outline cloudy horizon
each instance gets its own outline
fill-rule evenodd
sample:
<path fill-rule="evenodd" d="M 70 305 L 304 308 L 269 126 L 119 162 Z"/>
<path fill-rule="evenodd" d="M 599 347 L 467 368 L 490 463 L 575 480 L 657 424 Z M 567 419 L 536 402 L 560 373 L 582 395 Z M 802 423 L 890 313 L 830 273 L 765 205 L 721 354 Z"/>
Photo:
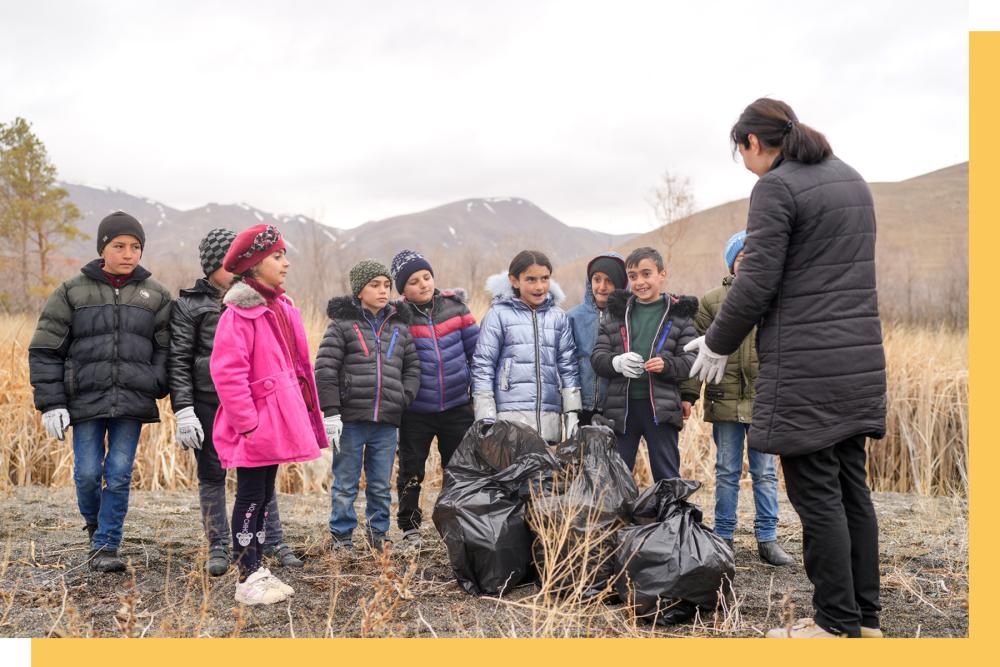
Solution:
<path fill-rule="evenodd" d="M 443 1 L 419 3 L 390 2 L 362 7 L 337 3 L 176 3 L 156 5 L 123 2 L 25 3 L 7 9 L 0 30 L 0 122 L 23 116 L 32 122 L 64 181 L 118 189 L 181 209 L 238 201 L 279 214 L 304 214 L 340 229 L 473 197 L 524 197 L 569 225 L 611 232 L 644 232 L 654 225 L 645 197 L 665 170 L 690 178 L 698 210 L 748 196 L 755 179 L 731 158 L 727 132 L 744 105 L 764 94 L 790 102 L 802 121 L 826 133 L 837 153 L 871 181 L 899 181 L 968 160 L 968 81 L 966 8 L 964 3 L 882 0 L 808 4 L 771 0 L 753 4 L 722 2 L 712 4 L 517 2 L 496 6 Z"/>

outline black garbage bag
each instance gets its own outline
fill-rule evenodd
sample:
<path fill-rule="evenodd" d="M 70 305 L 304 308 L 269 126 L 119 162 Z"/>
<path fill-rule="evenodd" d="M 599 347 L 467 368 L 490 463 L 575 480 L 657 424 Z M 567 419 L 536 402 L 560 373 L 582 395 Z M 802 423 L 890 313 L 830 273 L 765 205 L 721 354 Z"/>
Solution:
<path fill-rule="evenodd" d="M 556 446 L 555 455 L 561 468 L 544 492 L 533 499 L 528 515 L 535 535 L 535 564 L 540 574 L 551 579 L 545 582 L 557 595 L 576 595 L 586 599 L 599 595 L 606 590 L 615 573 L 616 530 L 627 525 L 631 505 L 638 497 L 638 490 L 630 471 L 618 452 L 614 431 L 595 417 L 597 425 L 578 428 L 573 437 Z M 615 601 L 613 591 L 608 601 Z"/>
<path fill-rule="evenodd" d="M 716 609 L 720 589 L 728 590 L 734 576 L 735 566 L 734 555 L 723 539 L 702 524 L 702 511 L 686 500 L 702 485 L 698 481 L 679 479 L 660 480 L 640 495 L 632 507 L 632 525 L 617 532 L 616 573 L 615 588 L 620 597 L 634 607 L 638 616 L 665 625 L 683 622 L 693 617 L 698 608 L 708 611 Z"/>
<path fill-rule="evenodd" d="M 542 438 L 528 426 L 512 422 L 480 420 L 474 423 L 468 431 L 444 471 L 443 485 L 432 514 L 434 524 L 445 542 L 454 574 L 462 588 L 472 595 L 496 595 L 536 579 L 536 574 L 532 560 L 532 535 L 525 516 L 526 507 L 532 494 L 539 494 L 558 466 Z"/>

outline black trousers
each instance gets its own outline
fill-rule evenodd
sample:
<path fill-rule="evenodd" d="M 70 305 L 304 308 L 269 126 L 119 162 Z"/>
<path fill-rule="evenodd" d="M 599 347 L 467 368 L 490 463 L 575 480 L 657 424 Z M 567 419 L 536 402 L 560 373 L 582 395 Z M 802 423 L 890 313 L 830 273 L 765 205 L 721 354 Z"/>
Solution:
<path fill-rule="evenodd" d="M 237 556 L 241 579 L 251 574 L 259 568 L 263 554 L 263 548 L 266 539 L 265 526 L 267 519 L 267 505 L 274 496 L 275 482 L 278 464 L 249 468 L 237 467 L 237 489 L 231 522 L 233 545 L 233 553 Z"/>
<path fill-rule="evenodd" d="M 403 531 L 419 528 L 421 524 L 422 514 L 419 504 L 421 485 L 425 475 L 425 467 L 433 438 L 437 439 L 442 468 L 447 465 L 451 457 L 474 420 L 473 408 L 470 403 L 436 413 L 419 413 L 407 411 L 403 414 L 399 433 L 397 486 L 398 502 L 397 525 Z"/>
<path fill-rule="evenodd" d="M 877 521 L 866 479 L 865 437 L 858 435 L 804 456 L 780 456 L 788 498 L 801 519 L 805 570 L 814 587 L 813 603 L 816 623 L 825 629 L 855 637 L 860 636 L 860 626 L 879 628 L 880 582 Z"/>

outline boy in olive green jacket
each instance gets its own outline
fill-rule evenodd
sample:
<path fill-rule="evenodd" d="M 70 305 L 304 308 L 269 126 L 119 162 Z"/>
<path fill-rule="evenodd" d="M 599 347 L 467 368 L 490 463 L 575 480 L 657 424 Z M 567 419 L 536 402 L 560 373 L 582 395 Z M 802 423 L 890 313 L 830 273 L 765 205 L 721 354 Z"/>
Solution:
<path fill-rule="evenodd" d="M 744 447 L 751 422 L 758 365 L 754 330 L 741 343 L 737 352 L 729 356 L 722 382 L 705 386 L 704 420 L 713 424 L 713 436 L 716 446 L 716 497 L 714 531 L 732 546 L 737 520 L 737 508 Z M 776 533 L 778 518 L 777 480 L 774 456 L 747 448 L 755 506 L 754 530 L 761 559 L 773 565 L 786 565 L 795 562 L 777 543 Z M 704 335 L 719 311 L 735 278 L 742 255 L 747 232 L 741 231 L 728 240 L 724 256 L 729 272 L 721 286 L 706 293 L 700 301 L 694 325 L 700 335 Z M 701 384 L 696 377 L 682 383 L 683 410 L 686 417 L 690 412 L 690 406 L 700 398 Z"/>

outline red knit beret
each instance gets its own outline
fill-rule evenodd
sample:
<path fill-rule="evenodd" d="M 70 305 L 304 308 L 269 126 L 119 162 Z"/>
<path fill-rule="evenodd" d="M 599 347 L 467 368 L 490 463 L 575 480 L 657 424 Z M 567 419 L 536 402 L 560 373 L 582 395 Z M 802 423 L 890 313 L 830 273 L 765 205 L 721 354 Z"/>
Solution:
<path fill-rule="evenodd" d="M 274 225 L 260 224 L 244 230 L 237 235 L 226 254 L 223 265 L 227 271 L 238 274 L 246 273 L 255 265 L 272 253 L 285 249 L 285 244 L 280 232 Z"/>

